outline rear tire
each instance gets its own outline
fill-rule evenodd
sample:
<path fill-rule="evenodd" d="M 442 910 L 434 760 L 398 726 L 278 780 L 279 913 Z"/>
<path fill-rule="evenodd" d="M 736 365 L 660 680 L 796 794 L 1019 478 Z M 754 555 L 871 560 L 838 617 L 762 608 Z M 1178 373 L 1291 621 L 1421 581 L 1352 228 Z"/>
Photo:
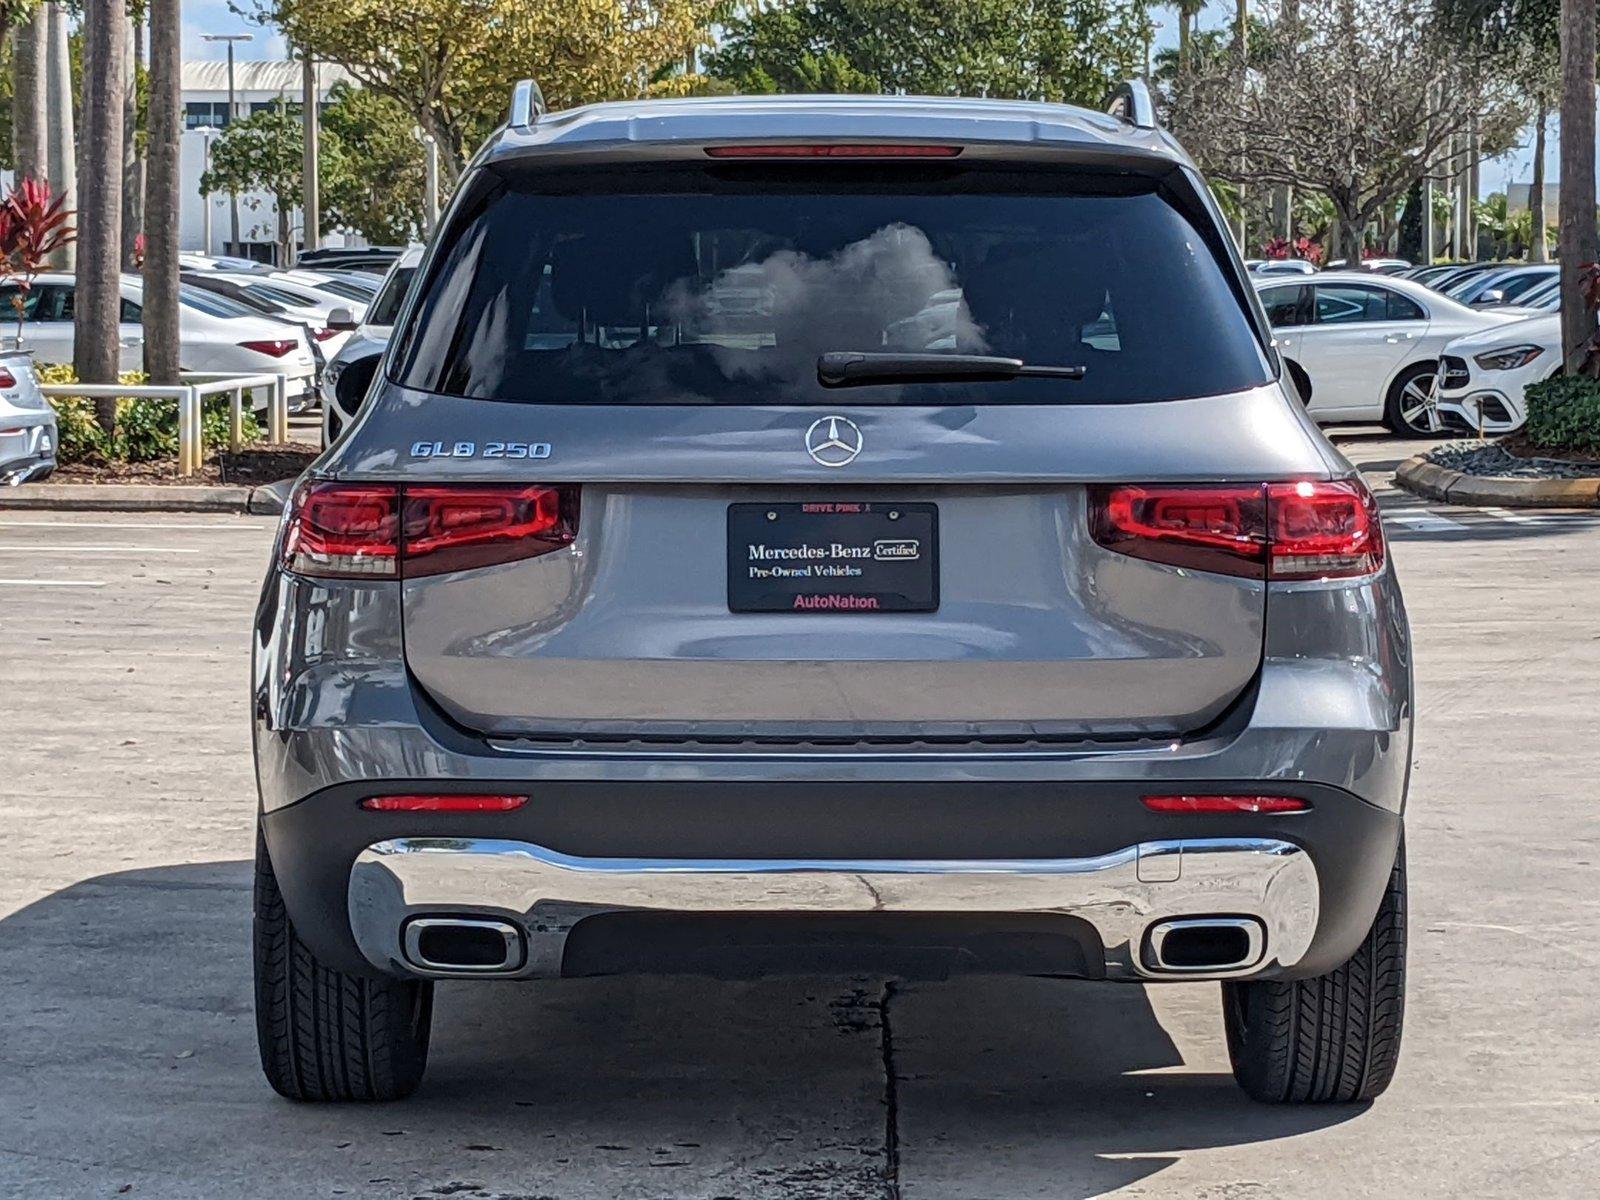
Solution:
<path fill-rule="evenodd" d="M 261 1062 L 269 1083 L 281 1096 L 298 1101 L 397 1100 L 410 1094 L 422 1079 L 428 1052 L 433 996 L 432 983 L 351 975 L 323 965 L 296 935 L 284 905 L 263 838 L 257 833 L 253 935 L 256 1021 Z"/>
<path fill-rule="evenodd" d="M 1238 1084 L 1254 1099 L 1269 1103 L 1347 1103 L 1374 1099 L 1389 1086 L 1398 1060 L 1404 1013 L 1406 931 L 1406 871 L 1402 845 L 1375 920 L 1360 948 L 1345 964 L 1321 976 L 1299 981 L 1224 982 L 1223 989 L 1224 1016 L 1230 1057 Z"/>
<path fill-rule="evenodd" d="M 1427 362 L 1409 366 L 1396 377 L 1386 399 L 1383 423 L 1399 437 L 1415 438 L 1438 437 L 1448 432 L 1443 418 L 1439 413 L 1432 393 L 1439 364 Z"/>

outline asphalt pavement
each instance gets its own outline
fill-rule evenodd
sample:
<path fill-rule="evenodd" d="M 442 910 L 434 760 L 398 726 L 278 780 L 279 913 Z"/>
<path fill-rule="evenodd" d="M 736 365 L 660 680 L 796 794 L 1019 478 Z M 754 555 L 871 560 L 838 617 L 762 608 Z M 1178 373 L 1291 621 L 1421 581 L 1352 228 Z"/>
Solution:
<path fill-rule="evenodd" d="M 443 1197 L 576 1200 L 622 1197 L 956 1200 L 1099 1197 L 1594 1197 L 1600 1190 L 1600 819 L 1600 513 L 1513 513 L 1429 505 L 1385 485 L 1414 444 L 1348 433 L 1339 440 L 1378 488 L 1416 631 L 1418 738 L 1408 826 L 1412 895 L 1412 971 L 1404 1051 L 1395 1087 L 1370 1107 L 1282 1110 L 1249 1103 L 1228 1076 L 1216 985 L 1119 986 L 988 978 L 902 984 L 877 976 L 746 982 L 631 978 L 442 986 L 429 1077 L 410 1102 L 374 1107 L 296 1107 L 269 1092 L 256 1064 L 249 978 L 249 865 L 254 797 L 247 727 L 249 621 L 272 533 L 271 518 L 6 512 L 0 503 L 0 1197 Z"/>

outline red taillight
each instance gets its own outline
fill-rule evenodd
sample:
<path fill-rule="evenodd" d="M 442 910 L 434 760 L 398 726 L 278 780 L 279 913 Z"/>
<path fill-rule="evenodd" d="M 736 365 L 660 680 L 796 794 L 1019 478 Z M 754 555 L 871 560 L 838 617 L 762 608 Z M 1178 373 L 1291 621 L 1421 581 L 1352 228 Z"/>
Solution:
<path fill-rule="evenodd" d="M 404 513 L 404 575 L 421 576 L 487 566 L 544 554 L 570 544 L 575 535 L 574 494 L 546 486 L 421 486 L 405 488 Z"/>
<path fill-rule="evenodd" d="M 1125 485 L 1095 488 L 1091 493 L 1090 526 L 1093 539 L 1107 548 L 1145 560 L 1242 577 L 1299 580 L 1355 576 L 1372 573 L 1384 565 L 1384 545 L 1375 501 L 1364 485 L 1356 481 L 1300 481 L 1288 483 L 1237 485 Z"/>
<path fill-rule="evenodd" d="M 0 365 L 0 389 L 9 389 L 17 386 L 17 380 L 13 373 L 6 367 Z"/>
<path fill-rule="evenodd" d="M 705 147 L 705 153 L 712 158 L 763 159 L 868 158 L 953 158 L 961 153 L 962 147 L 953 145 L 826 143 L 814 144 L 724 145 Z"/>
<path fill-rule="evenodd" d="M 296 349 L 298 343 L 293 340 L 257 340 L 238 343 L 240 347 L 258 353 L 277 358 L 284 357 Z"/>
<path fill-rule="evenodd" d="M 1241 794 L 1174 794 L 1170 795 L 1148 795 L 1141 798 L 1144 806 L 1154 812 L 1207 814 L 1230 813 L 1282 813 L 1306 811 L 1312 806 L 1306 801 L 1295 797 Z"/>
<path fill-rule="evenodd" d="M 339 331 L 330 328 L 320 327 L 315 327 L 311 329 L 311 334 L 315 341 L 321 343 L 333 338 Z"/>
<path fill-rule="evenodd" d="M 314 483 L 298 489 L 292 505 L 284 545 L 284 566 L 293 573 L 315 577 L 419 577 L 531 558 L 568 546 L 576 536 L 577 489 L 530 485 L 439 485 L 411 486 Z"/>
<path fill-rule="evenodd" d="M 318 577 L 395 577 L 399 574 L 400 508 L 398 489 L 392 486 L 323 483 L 300 488 L 296 494 L 286 532 L 283 555 L 285 567 L 299 574 Z"/>
<path fill-rule="evenodd" d="M 406 794 L 369 797 L 361 801 L 361 807 L 371 811 L 394 812 L 436 812 L 449 813 L 513 811 L 522 807 L 529 798 L 524 795 L 492 794 Z"/>
<path fill-rule="evenodd" d="M 1368 488 L 1356 481 L 1301 481 L 1292 483 L 1275 483 L 1268 486 L 1269 538 L 1271 555 L 1270 578 L 1287 580 L 1353 576 L 1372 573 L 1383 567 L 1384 543 L 1376 502 Z"/>

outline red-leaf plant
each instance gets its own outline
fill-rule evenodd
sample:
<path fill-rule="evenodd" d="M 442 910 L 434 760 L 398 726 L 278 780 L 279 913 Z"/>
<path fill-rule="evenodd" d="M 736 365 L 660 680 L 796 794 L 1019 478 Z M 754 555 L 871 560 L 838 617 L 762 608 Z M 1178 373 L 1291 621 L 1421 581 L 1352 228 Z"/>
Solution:
<path fill-rule="evenodd" d="M 50 256 L 76 239 L 76 231 L 72 223 L 75 212 L 65 208 L 65 197 L 53 195 L 48 183 L 34 179 L 22 179 L 0 201 L 0 257 L 6 281 L 16 283 L 17 290 L 12 299 L 17 321 L 15 347 L 22 346 L 22 329 L 27 303 L 34 281 L 47 265 Z"/>

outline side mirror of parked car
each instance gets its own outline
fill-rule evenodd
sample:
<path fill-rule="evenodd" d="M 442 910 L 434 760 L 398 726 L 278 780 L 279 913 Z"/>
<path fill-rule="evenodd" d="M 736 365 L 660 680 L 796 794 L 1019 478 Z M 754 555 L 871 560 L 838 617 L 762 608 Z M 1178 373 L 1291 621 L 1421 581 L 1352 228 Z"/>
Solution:
<path fill-rule="evenodd" d="M 1474 306 L 1490 306 L 1505 303 L 1506 299 L 1505 294 L 1502 289 L 1490 288 L 1481 293 L 1474 302 Z"/>
<path fill-rule="evenodd" d="M 359 326 L 352 309 L 348 307 L 336 307 L 331 310 L 326 323 L 326 327 L 334 331 L 343 332 L 353 331 Z"/>

